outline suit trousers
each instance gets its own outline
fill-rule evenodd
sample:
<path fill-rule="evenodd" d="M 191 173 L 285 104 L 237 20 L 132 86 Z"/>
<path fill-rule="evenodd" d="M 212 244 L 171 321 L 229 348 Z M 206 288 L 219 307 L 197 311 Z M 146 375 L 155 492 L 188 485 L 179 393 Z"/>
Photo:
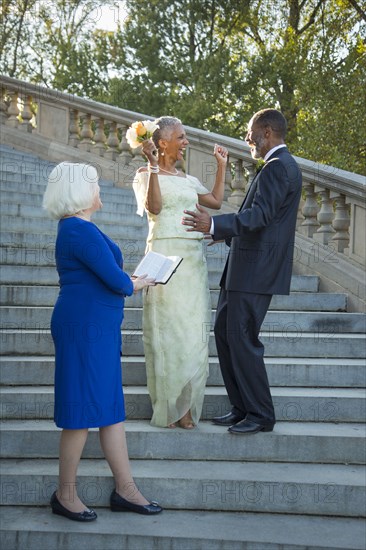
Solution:
<path fill-rule="evenodd" d="M 232 408 L 233 413 L 263 425 L 275 423 L 275 414 L 263 357 L 265 348 L 259 339 L 259 332 L 273 295 L 245 293 L 247 292 L 229 291 L 221 288 L 217 309 L 214 331 L 221 371 Z"/>

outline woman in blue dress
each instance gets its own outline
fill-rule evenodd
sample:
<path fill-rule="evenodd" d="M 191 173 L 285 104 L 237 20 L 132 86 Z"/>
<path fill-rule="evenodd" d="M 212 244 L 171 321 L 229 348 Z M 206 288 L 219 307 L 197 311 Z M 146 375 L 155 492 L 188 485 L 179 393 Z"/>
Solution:
<path fill-rule="evenodd" d="M 102 448 L 113 474 L 116 486 L 111 496 L 110 504 L 113 511 L 131 510 L 143 514 L 159 513 L 162 508 L 155 503 L 149 503 L 138 490 L 131 475 L 124 428 L 125 414 L 120 362 L 121 340 L 120 328 L 123 318 L 124 298 L 145 287 L 152 285 L 153 281 L 142 277 L 132 280 L 123 270 L 123 260 L 120 248 L 91 221 L 91 215 L 102 207 L 97 171 L 94 167 L 83 164 L 63 162 L 54 168 L 50 175 L 43 202 L 43 206 L 53 218 L 59 219 L 55 253 L 60 286 L 60 291 L 51 320 L 51 331 L 55 348 L 55 400 L 54 417 L 56 425 L 61 428 L 59 467 L 59 485 L 51 499 L 52 512 L 77 521 L 92 521 L 97 517 L 95 512 L 84 505 L 76 492 L 76 474 L 89 429 L 98 426 Z"/>

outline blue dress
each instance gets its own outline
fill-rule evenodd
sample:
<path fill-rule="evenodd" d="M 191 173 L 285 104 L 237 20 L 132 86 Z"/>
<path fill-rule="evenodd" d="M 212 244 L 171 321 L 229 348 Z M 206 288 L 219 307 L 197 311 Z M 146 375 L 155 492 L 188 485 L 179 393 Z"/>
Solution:
<path fill-rule="evenodd" d="M 123 270 L 123 259 L 119 247 L 93 223 L 74 217 L 59 220 L 56 244 L 56 265 L 60 280 L 60 291 L 51 320 L 51 332 L 55 347 L 55 398 L 54 419 L 57 426 L 66 429 L 78 429 L 111 425 L 124 420 L 125 416 L 120 359 L 121 345 L 121 324 L 123 319 L 124 297 L 133 294 L 133 284 L 130 278 Z"/>

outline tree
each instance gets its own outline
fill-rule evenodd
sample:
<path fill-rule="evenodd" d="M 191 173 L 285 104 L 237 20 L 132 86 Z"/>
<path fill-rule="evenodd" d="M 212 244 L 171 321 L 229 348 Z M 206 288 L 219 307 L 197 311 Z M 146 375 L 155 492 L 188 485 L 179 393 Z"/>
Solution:
<path fill-rule="evenodd" d="M 273 11 L 273 4 L 262 0 L 252 1 L 250 10 L 238 17 L 233 40 L 237 44 L 241 36 L 246 46 L 250 45 L 253 53 L 249 63 L 244 61 L 242 69 L 241 89 L 241 96 L 250 105 L 250 87 L 261 87 L 263 94 L 253 103 L 253 111 L 265 105 L 265 94 L 269 95 L 269 103 L 281 109 L 289 122 L 288 142 L 295 153 L 324 163 L 333 164 L 342 168 L 365 172 L 365 133 L 362 121 L 366 118 L 365 75 L 365 27 L 366 15 L 356 1 L 338 0 L 284 0 L 276 3 L 277 11 Z M 343 137 L 352 134 L 352 139 L 346 143 Z M 240 107 L 236 114 L 243 114 Z"/>
<path fill-rule="evenodd" d="M 29 21 L 30 14 L 34 11 L 37 4 L 37 0 L 2 0 L 1 8 L 0 29 L 0 51 L 1 71 L 12 77 L 18 76 L 19 72 L 27 72 L 28 58 L 28 53 L 24 47 L 24 44 L 29 44 L 31 40 Z"/>
<path fill-rule="evenodd" d="M 174 114 L 183 118 L 185 124 L 198 125 L 212 129 L 223 130 L 223 121 L 216 120 L 216 116 L 220 111 L 220 106 L 228 100 L 226 96 L 227 83 L 235 77 L 235 69 L 241 61 L 231 54 L 228 35 L 219 36 L 216 27 L 218 22 L 229 16 L 231 6 L 240 4 L 243 9 L 248 9 L 249 0 L 234 2 L 230 0 L 223 1 L 177 0 L 153 0 L 148 3 L 138 0 L 127 2 L 129 17 L 120 34 L 120 49 L 123 53 L 120 58 L 119 68 L 123 74 L 123 78 L 111 80 L 111 97 L 103 96 L 103 100 L 112 101 L 123 107 L 155 115 Z"/>
<path fill-rule="evenodd" d="M 332 68 L 319 66 L 318 78 L 309 83 L 306 108 L 302 108 L 299 114 L 298 121 L 299 144 L 297 153 L 302 156 L 358 173 L 366 174 L 366 138 L 365 131 L 366 79 L 365 62 L 366 48 L 362 40 L 358 40 L 348 55 Z"/>
<path fill-rule="evenodd" d="M 362 120 L 366 115 L 364 97 L 365 42 L 364 37 L 366 16 L 356 0 L 280 0 L 275 3 L 268 0 L 237 1 L 227 0 L 156 0 L 146 3 L 142 0 L 127 0 L 129 18 L 124 28 L 120 29 L 117 47 L 120 52 L 119 65 L 123 78 L 112 78 L 108 92 L 101 99 L 129 109 L 154 115 L 175 114 L 187 124 L 238 137 L 245 137 L 245 124 L 256 110 L 268 106 L 279 108 L 287 118 L 289 126 L 287 141 L 294 153 L 347 169 L 363 171 L 365 142 Z M 344 144 L 344 135 L 347 125 L 352 127 L 352 145 Z M 344 100 L 351 88 L 352 101 Z"/>
<path fill-rule="evenodd" d="M 95 23 L 95 10 L 98 5 L 107 3 L 102 0 L 58 0 L 54 1 L 42 0 L 2 0 L 2 36 L 0 53 L 2 72 L 10 76 L 29 79 L 60 90 L 92 97 L 99 93 L 101 88 L 106 89 L 108 77 L 107 69 L 108 65 L 106 43 L 108 39 L 102 31 L 94 31 Z"/>
<path fill-rule="evenodd" d="M 256 110 L 268 106 L 280 108 L 289 123 L 288 142 L 293 152 L 319 161 L 362 171 L 364 140 L 361 126 L 365 113 L 363 68 L 365 63 L 364 41 L 359 37 L 364 30 L 364 14 L 358 2 L 341 0 L 280 0 L 275 3 L 267 0 L 237 1 L 154 0 L 148 4 L 141 0 L 127 1 L 130 18 L 120 34 L 122 79 L 114 79 L 110 84 L 111 96 L 105 95 L 102 99 L 129 109 L 156 115 L 174 114 L 182 118 L 184 123 L 239 137 L 245 136 L 245 123 Z M 354 128 L 352 146 L 345 147 L 343 134 L 335 134 L 331 127 L 342 129 L 347 122 Z M 339 92 L 348 96 L 352 85 L 354 110 Z M 331 144 L 323 141 L 327 133 L 333 137 Z M 334 113 L 331 119 L 326 114 L 330 112 Z"/>
<path fill-rule="evenodd" d="M 185 124 L 241 138 L 245 136 L 247 122 L 254 112 L 264 107 L 280 108 L 289 122 L 288 143 L 293 153 L 318 161 L 365 173 L 366 138 L 363 123 L 366 117 L 365 85 L 366 45 L 366 13 L 361 0 L 196 0 L 125 0 L 129 18 L 113 32 L 100 31 L 91 16 L 96 6 L 109 3 L 102 0 L 2 0 L 3 34 L 0 44 L 1 64 L 4 73 L 42 83 L 55 88 L 151 115 L 173 114 L 181 118 Z"/>

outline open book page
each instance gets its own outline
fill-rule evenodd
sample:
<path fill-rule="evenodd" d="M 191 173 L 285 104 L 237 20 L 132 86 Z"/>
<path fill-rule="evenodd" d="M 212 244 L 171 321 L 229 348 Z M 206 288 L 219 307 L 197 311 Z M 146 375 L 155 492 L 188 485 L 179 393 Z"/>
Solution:
<path fill-rule="evenodd" d="M 154 278 L 156 283 L 166 284 L 183 259 L 178 256 L 170 256 L 168 257 L 158 253 L 151 251 L 146 254 L 137 267 L 133 274 L 135 276 L 139 276 L 147 274 L 148 278 Z"/>

